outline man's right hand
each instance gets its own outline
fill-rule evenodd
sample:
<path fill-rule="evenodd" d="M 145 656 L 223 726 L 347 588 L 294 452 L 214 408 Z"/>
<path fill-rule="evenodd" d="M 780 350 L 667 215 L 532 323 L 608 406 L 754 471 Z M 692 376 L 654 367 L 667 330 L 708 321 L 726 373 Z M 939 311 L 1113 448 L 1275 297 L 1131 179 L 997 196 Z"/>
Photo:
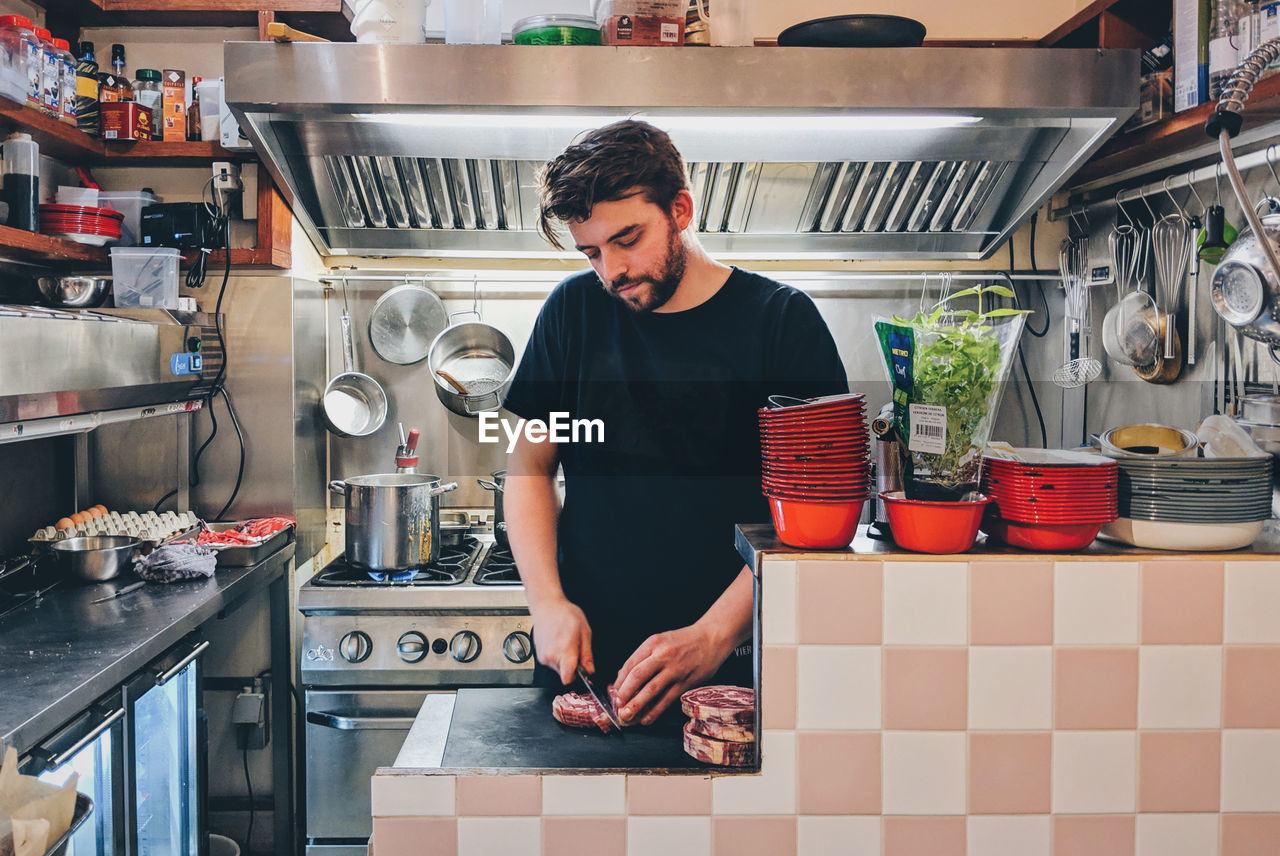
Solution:
<path fill-rule="evenodd" d="M 583 612 L 577 605 L 564 598 L 530 608 L 533 621 L 533 635 L 538 661 L 557 672 L 563 684 L 568 685 L 575 680 L 575 672 L 580 663 L 588 673 L 594 674 L 594 664 L 591 649 L 591 629 Z"/>

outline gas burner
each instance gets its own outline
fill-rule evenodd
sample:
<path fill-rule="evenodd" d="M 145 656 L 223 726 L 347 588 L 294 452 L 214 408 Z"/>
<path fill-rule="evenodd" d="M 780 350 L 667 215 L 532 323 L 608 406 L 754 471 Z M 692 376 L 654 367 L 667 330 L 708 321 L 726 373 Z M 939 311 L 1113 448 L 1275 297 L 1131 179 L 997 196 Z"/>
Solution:
<path fill-rule="evenodd" d="M 476 573 L 473 581 L 477 585 L 519 585 L 521 581 L 510 547 L 499 546 L 495 544 Z"/>
<path fill-rule="evenodd" d="M 352 565 L 343 556 L 331 563 L 311 580 L 312 584 L 322 586 L 370 587 L 375 586 L 448 586 L 462 583 L 481 545 L 474 537 L 466 536 L 461 545 L 442 547 L 437 561 L 427 566 L 394 571 L 374 571 Z"/>

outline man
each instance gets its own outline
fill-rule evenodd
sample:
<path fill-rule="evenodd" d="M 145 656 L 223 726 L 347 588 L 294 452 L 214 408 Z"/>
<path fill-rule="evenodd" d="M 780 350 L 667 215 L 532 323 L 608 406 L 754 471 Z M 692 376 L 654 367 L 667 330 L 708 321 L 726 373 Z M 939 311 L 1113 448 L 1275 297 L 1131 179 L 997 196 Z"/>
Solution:
<path fill-rule="evenodd" d="M 687 688 L 712 682 L 750 685 L 753 579 L 734 549 L 733 524 L 769 519 L 759 486 L 760 458 L 756 411 L 773 392 L 806 397 L 847 392 L 846 377 L 831 335 L 811 300 L 798 290 L 713 260 L 702 248 L 691 226 L 696 212 L 681 157 L 666 133 L 646 123 L 626 120 L 588 133 L 545 166 L 540 178 L 542 235 L 561 248 L 556 226 L 562 223 L 593 269 L 563 280 L 546 299 L 504 405 L 518 417 L 547 419 L 554 411 L 604 423 L 603 443 L 535 443 L 522 434 L 509 458 L 504 501 L 510 540 L 530 604 L 540 684 L 571 683 L 579 663 L 603 686 L 614 682 L 623 724 L 652 724 Z M 567 490 L 561 511 L 552 479 L 558 464 L 563 464 Z"/>

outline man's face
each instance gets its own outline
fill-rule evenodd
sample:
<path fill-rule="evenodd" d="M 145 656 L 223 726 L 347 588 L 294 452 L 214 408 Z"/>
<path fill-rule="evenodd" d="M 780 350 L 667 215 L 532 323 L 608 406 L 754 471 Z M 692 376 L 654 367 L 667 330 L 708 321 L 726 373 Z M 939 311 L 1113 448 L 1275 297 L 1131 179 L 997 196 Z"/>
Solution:
<path fill-rule="evenodd" d="M 577 248 L 586 255 L 607 293 L 636 313 L 657 310 L 672 297 L 685 273 L 687 250 L 681 240 L 682 227 L 676 217 L 646 199 L 640 192 L 619 200 L 596 203 L 588 220 L 567 225 Z"/>

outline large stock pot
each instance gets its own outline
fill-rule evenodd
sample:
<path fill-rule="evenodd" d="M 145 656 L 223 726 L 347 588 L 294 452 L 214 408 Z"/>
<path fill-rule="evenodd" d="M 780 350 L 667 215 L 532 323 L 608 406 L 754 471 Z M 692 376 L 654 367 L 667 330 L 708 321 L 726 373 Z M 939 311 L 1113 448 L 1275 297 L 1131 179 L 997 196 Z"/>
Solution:
<path fill-rule="evenodd" d="M 438 476 L 427 474 L 390 473 L 359 476 L 329 483 L 330 490 L 345 496 L 345 548 L 347 561 L 356 566 L 374 570 L 401 570 L 430 564 L 438 558 L 440 547 L 440 495 L 456 489 L 457 482 L 442 484 Z"/>

